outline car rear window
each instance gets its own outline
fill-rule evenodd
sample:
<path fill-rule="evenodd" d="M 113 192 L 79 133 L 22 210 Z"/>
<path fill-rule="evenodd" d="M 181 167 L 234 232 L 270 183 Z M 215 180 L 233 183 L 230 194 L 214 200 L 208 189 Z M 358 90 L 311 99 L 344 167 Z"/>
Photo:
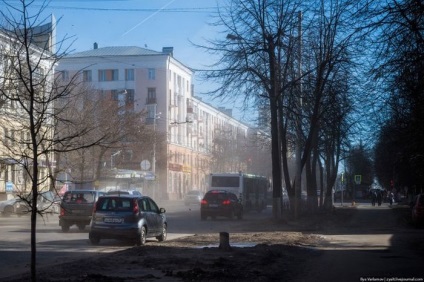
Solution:
<path fill-rule="evenodd" d="M 132 211 L 133 209 L 133 205 L 134 201 L 132 198 L 114 197 L 109 197 L 105 198 L 100 198 L 98 202 L 96 210 L 99 211 L 106 211 L 110 210 L 119 211 Z"/>
<path fill-rule="evenodd" d="M 95 199 L 95 197 L 93 193 L 92 192 L 76 191 L 69 191 L 65 193 L 63 197 L 63 201 L 66 203 L 72 203 L 79 204 L 90 203 L 94 203 Z"/>
<path fill-rule="evenodd" d="M 208 200 L 213 200 L 211 199 L 220 200 L 224 200 L 228 198 L 228 194 L 224 193 L 211 192 L 213 193 L 208 193 L 205 195 L 205 199 Z"/>

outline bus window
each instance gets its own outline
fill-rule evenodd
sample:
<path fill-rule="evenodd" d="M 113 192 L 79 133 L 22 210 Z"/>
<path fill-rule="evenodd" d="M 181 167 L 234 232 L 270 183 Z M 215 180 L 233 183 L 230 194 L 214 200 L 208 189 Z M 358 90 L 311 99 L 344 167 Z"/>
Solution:
<path fill-rule="evenodd" d="M 212 176 L 211 183 L 211 187 L 217 188 L 230 187 L 239 187 L 240 183 L 239 181 L 240 177 L 239 176 L 225 177 L 216 176 Z"/>

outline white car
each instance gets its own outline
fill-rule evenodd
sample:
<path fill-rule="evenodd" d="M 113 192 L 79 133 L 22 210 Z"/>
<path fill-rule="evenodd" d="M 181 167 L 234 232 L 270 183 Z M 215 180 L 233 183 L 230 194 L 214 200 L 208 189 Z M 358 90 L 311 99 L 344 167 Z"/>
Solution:
<path fill-rule="evenodd" d="M 0 202 L 0 213 L 4 216 L 10 216 L 11 214 L 15 214 L 19 216 L 31 213 L 30 212 L 30 208 L 26 202 L 18 197 L 11 199 Z M 39 211 L 51 213 L 59 213 L 60 205 L 60 199 L 56 196 L 54 192 L 49 191 L 45 191 L 40 193 L 37 202 L 37 207 Z"/>
<path fill-rule="evenodd" d="M 2 216 L 9 216 L 16 213 L 16 209 L 19 204 L 21 200 L 18 198 L 12 198 L 12 199 L 1 201 L 0 202 L 0 212 Z"/>
<path fill-rule="evenodd" d="M 200 203 L 203 197 L 204 197 L 204 193 L 202 191 L 196 190 L 191 190 L 187 192 L 184 197 L 184 203 L 186 206 L 193 205 L 200 205 Z"/>

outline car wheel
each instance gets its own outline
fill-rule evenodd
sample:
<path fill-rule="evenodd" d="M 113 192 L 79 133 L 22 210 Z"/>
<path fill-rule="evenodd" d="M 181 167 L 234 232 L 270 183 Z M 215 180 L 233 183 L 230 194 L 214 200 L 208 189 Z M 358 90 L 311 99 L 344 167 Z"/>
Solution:
<path fill-rule="evenodd" d="M 136 245 L 139 246 L 145 245 L 146 241 L 146 230 L 145 226 L 142 226 L 139 235 L 138 233 L 138 238 L 136 240 Z"/>
<path fill-rule="evenodd" d="M 6 206 L 3 211 L 2 214 L 3 216 L 8 217 L 13 213 L 13 207 L 11 206 Z"/>
<path fill-rule="evenodd" d="M 89 239 L 92 245 L 98 245 L 100 242 L 100 237 L 96 235 L 94 235 L 90 233 L 89 234 Z"/>
<path fill-rule="evenodd" d="M 81 231 L 83 231 L 85 229 L 85 225 L 83 224 L 77 224 L 78 229 Z"/>
<path fill-rule="evenodd" d="M 234 217 L 234 210 L 231 210 L 228 215 L 229 220 L 230 219 L 233 219 Z"/>
<path fill-rule="evenodd" d="M 68 225 L 62 225 L 61 228 L 62 232 L 68 232 L 70 228 L 70 226 Z"/>
<path fill-rule="evenodd" d="M 166 240 L 167 236 L 167 225 L 165 224 L 163 224 L 162 231 L 161 235 L 157 237 L 156 236 L 157 240 L 161 242 Z"/>

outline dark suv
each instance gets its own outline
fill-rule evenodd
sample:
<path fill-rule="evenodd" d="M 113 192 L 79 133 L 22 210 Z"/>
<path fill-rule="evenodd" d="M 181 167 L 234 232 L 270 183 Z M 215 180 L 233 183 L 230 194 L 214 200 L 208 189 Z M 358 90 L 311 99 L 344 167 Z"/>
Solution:
<path fill-rule="evenodd" d="M 200 213 L 201 211 L 201 220 L 206 220 L 209 215 L 213 219 L 219 216 L 223 216 L 232 219 L 235 215 L 238 219 L 242 219 L 243 215 L 243 207 L 236 195 L 230 192 L 223 190 L 211 190 L 206 193 L 201 202 Z"/>
<path fill-rule="evenodd" d="M 90 224 L 91 219 L 94 206 L 99 197 L 105 194 L 104 192 L 93 190 L 72 190 L 66 192 L 62 198 L 59 219 L 59 224 L 63 232 L 68 232 L 71 226 L 75 224 L 80 230 L 84 230 L 86 226 Z"/>
<path fill-rule="evenodd" d="M 100 197 L 95 206 L 91 223 L 91 228 L 89 234 L 89 239 L 92 244 L 97 245 L 101 239 L 110 239 L 133 240 L 138 245 L 145 245 L 146 238 L 155 237 L 158 241 L 162 241 L 166 240 L 167 234 L 167 222 L 164 208 L 159 208 L 155 202 L 150 197 L 144 196 L 136 196 L 135 195 L 109 195 Z"/>

